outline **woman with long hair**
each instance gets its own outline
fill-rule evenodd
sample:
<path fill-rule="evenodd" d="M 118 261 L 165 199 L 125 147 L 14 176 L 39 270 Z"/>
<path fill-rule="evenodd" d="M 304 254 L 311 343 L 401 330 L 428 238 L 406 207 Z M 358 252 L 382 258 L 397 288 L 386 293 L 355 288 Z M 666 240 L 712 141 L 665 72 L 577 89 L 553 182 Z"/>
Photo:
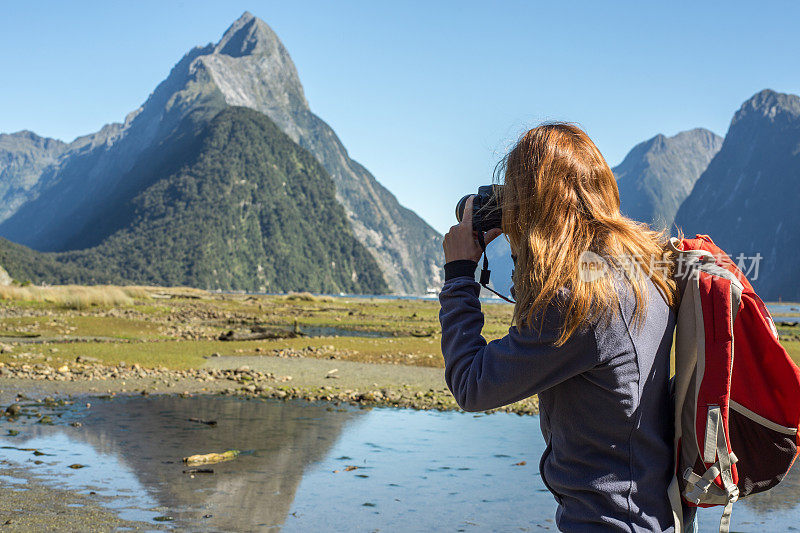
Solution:
<path fill-rule="evenodd" d="M 604 158 L 586 133 L 571 123 L 548 123 L 527 131 L 502 161 L 502 231 L 508 239 L 515 262 L 513 279 L 516 302 L 509 335 L 489 343 L 481 336 L 483 321 L 474 273 L 482 251 L 473 235 L 470 199 L 461 222 L 444 236 L 445 284 L 440 294 L 442 339 L 447 384 L 461 407 L 469 412 L 493 409 L 538 394 L 541 426 L 547 447 L 539 463 L 542 479 L 557 501 L 556 523 L 562 531 L 664 531 L 673 528 L 673 517 L 666 490 L 673 474 L 672 413 L 669 395 L 669 358 L 675 322 L 675 286 L 666 245 L 667 236 L 622 215 L 616 180 Z M 501 234 L 495 230 L 486 234 L 487 242 Z"/>

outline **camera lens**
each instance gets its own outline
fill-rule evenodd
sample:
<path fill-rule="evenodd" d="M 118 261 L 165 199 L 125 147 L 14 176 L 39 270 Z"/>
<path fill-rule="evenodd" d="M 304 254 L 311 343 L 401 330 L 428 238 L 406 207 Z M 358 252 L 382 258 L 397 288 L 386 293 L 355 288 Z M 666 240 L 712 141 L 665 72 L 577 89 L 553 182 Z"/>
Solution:
<path fill-rule="evenodd" d="M 466 205 L 466 203 L 470 196 L 473 196 L 471 195 L 466 195 L 457 203 L 455 211 L 456 218 L 458 222 L 462 222 L 463 215 Z"/>

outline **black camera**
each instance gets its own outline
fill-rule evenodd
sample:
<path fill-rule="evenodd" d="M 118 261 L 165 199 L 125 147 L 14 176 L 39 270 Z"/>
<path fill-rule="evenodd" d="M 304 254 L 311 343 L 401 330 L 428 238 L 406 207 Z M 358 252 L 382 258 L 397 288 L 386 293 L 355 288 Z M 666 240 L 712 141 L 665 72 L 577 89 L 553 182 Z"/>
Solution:
<path fill-rule="evenodd" d="M 478 192 L 473 201 L 473 231 L 486 232 L 494 228 L 502 229 L 502 212 L 500 202 L 500 195 L 502 191 L 502 185 L 488 185 L 478 187 Z M 471 195 L 466 195 L 457 203 L 456 210 L 456 219 L 461 222 L 467 201 Z"/>
<path fill-rule="evenodd" d="M 488 258 L 486 252 L 486 245 L 483 234 L 493 229 L 502 229 L 502 212 L 501 203 L 502 185 L 479 186 L 478 191 L 473 200 L 473 211 L 472 220 L 473 230 L 477 232 L 476 240 L 483 251 L 483 266 L 481 271 L 479 283 L 486 289 L 508 302 L 513 303 L 515 302 L 488 286 L 490 279 L 490 271 L 488 267 Z M 457 203 L 455 212 L 457 221 L 461 222 L 463 217 L 467 201 L 471 195 L 466 195 Z"/>

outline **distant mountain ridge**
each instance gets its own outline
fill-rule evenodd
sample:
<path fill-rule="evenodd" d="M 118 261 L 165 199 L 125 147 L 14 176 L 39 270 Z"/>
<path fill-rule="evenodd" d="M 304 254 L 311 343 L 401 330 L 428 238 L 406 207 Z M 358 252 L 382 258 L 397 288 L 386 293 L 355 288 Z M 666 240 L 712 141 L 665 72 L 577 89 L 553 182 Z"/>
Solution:
<path fill-rule="evenodd" d="M 413 212 L 405 208 L 358 163 L 351 160 L 333 130 L 309 110 L 297 72 L 285 48 L 268 25 L 247 12 L 228 29 L 218 43 L 195 48 L 185 55 L 139 109 L 129 114 L 123 124 L 111 124 L 68 145 L 59 159 L 40 172 L 36 184 L 24 192 L 9 190 L 0 200 L 18 205 L 0 225 L 0 235 L 42 251 L 77 250 L 96 246 L 120 228 L 104 223 L 107 206 L 129 196 L 135 190 L 145 188 L 160 177 L 153 174 L 175 149 L 169 144 L 192 141 L 175 138 L 179 131 L 198 131 L 220 111 L 230 106 L 244 106 L 266 114 L 294 141 L 311 152 L 327 170 L 336 184 L 336 197 L 342 204 L 355 235 L 377 260 L 392 290 L 403 293 L 421 293 L 440 282 L 441 236 Z"/>
<path fill-rule="evenodd" d="M 152 163 L 172 147 L 161 143 L 168 139 L 175 141 L 172 136 L 184 121 L 194 122 L 196 126 L 186 130 L 198 130 L 224 107 L 224 100 L 219 92 L 209 94 L 198 89 L 207 85 L 207 76 L 190 68 L 192 54 L 197 54 L 196 48 L 181 60 L 141 107 L 127 116 L 124 123 L 108 124 L 96 133 L 80 137 L 71 143 L 56 165 L 46 169 L 39 179 L 37 195 L 26 202 L 11 216 L 0 225 L 0 236 L 41 251 L 61 251 L 91 247 L 116 230 L 99 220 L 107 205 L 115 203 L 114 199 L 126 195 L 130 189 L 143 186 L 154 177 L 146 173 L 132 176 L 137 170 Z M 88 228 L 92 235 L 84 234 Z"/>
<path fill-rule="evenodd" d="M 57 163 L 59 157 L 67 148 L 67 144 L 55 139 L 41 137 L 30 131 L 22 131 L 11 134 L 0 134 L 0 199 L 0 222 L 12 215 L 20 206 L 37 194 L 37 186 L 40 182 L 41 175 L 50 167 Z"/>
<path fill-rule="evenodd" d="M 697 128 L 668 137 L 660 134 L 634 147 L 620 164 L 612 170 L 617 178 L 622 212 L 627 216 L 636 220 L 649 223 L 658 228 L 670 228 L 677 210 L 692 190 L 696 181 L 722 146 L 723 139 L 709 130 Z"/>
<path fill-rule="evenodd" d="M 744 103 L 734 116 L 720 151 L 697 181 L 694 188 L 677 212 L 675 223 L 689 236 L 699 233 L 710 235 L 721 248 L 734 257 L 741 253 L 750 258 L 761 253 L 757 279 L 752 284 L 764 299 L 800 300 L 800 285 L 797 274 L 800 269 L 800 121 L 800 97 L 764 89 Z M 744 264 L 749 267 L 753 262 L 748 259 Z"/>

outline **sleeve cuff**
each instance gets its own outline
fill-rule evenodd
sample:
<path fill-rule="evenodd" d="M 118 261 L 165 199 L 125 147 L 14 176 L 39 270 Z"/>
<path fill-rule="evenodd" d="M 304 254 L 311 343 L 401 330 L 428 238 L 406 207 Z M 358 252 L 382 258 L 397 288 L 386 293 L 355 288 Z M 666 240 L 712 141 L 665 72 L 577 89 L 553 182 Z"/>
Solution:
<path fill-rule="evenodd" d="M 458 277 L 466 276 L 474 279 L 476 269 L 478 265 L 477 262 L 470 260 L 456 260 L 447 263 L 444 265 L 445 277 L 445 281 Z"/>

